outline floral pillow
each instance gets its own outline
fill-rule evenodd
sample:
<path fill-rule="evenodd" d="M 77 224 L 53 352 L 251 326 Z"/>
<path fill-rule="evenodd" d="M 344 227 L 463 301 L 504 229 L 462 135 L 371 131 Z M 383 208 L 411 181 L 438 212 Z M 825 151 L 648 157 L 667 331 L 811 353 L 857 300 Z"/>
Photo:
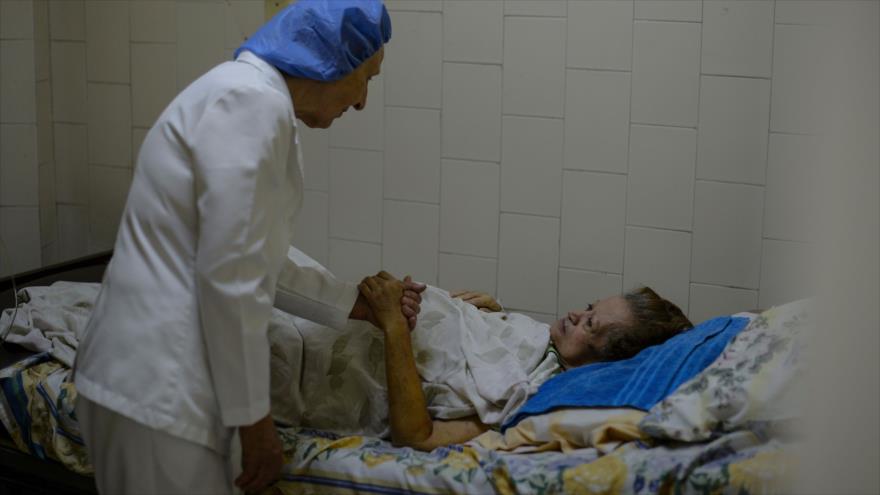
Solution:
<path fill-rule="evenodd" d="M 752 323 L 731 341 L 716 361 L 701 373 L 682 385 L 671 395 L 653 407 L 639 425 L 644 432 L 653 437 L 687 441 L 699 441 L 709 439 L 721 433 L 747 428 L 754 429 L 797 417 L 793 402 L 795 379 L 799 371 L 799 358 L 803 351 L 803 335 L 807 318 L 808 300 L 801 300 L 771 309 L 757 316 Z"/>

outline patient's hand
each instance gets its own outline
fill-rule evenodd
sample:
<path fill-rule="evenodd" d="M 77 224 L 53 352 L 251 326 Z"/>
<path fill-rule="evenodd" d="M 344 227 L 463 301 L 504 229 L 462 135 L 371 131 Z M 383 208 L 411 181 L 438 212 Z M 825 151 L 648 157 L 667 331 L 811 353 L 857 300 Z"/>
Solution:
<path fill-rule="evenodd" d="M 452 298 L 459 298 L 485 312 L 499 312 L 503 310 L 502 306 L 491 296 L 487 294 L 473 291 L 455 291 L 450 294 Z"/>
<path fill-rule="evenodd" d="M 372 311 L 378 327 L 386 331 L 392 327 L 400 325 L 407 326 L 408 322 L 402 313 L 401 304 L 405 288 L 404 284 L 384 271 L 375 276 L 365 278 L 358 287 Z"/>
<path fill-rule="evenodd" d="M 414 282 L 410 276 L 405 276 L 403 283 L 403 291 L 400 301 L 400 310 L 402 314 L 406 319 L 410 330 L 415 328 L 417 321 L 417 317 L 420 312 L 421 294 L 426 288 L 425 284 Z M 363 293 L 360 292 L 350 313 L 348 318 L 367 321 L 379 328 L 379 323 L 374 314 Z M 381 277 L 394 279 L 393 276 L 382 270 L 377 276 Z"/>

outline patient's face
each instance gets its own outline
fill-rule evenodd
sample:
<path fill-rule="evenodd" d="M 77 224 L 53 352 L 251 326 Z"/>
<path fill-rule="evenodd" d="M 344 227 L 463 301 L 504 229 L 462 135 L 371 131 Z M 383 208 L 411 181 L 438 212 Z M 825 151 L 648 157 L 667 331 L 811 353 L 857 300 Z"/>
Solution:
<path fill-rule="evenodd" d="M 563 360 L 571 367 L 584 365 L 600 361 L 603 354 L 603 349 L 607 342 L 607 329 L 611 324 L 624 325 L 629 323 L 632 317 L 628 304 L 622 296 L 612 296 L 588 305 L 587 308 L 569 311 L 565 317 L 552 324 L 550 328 L 550 337 Z"/>

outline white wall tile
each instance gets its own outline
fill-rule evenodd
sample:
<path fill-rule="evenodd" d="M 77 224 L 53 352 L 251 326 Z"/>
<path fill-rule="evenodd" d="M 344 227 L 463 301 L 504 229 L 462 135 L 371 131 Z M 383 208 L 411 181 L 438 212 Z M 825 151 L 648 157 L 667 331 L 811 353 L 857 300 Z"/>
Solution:
<path fill-rule="evenodd" d="M 49 80 L 45 80 L 37 83 L 36 88 L 37 98 L 36 102 L 37 114 L 37 157 L 38 163 L 42 164 L 47 163 L 53 160 L 54 148 L 52 127 L 53 123 L 52 118 L 51 99 L 51 85 Z"/>
<path fill-rule="evenodd" d="M 52 40 L 60 40 L 85 41 L 85 9 L 83 0 L 51 0 L 49 4 L 50 26 L 50 35 Z"/>
<path fill-rule="evenodd" d="M 225 3 L 216 0 L 198 1 L 177 1 L 176 6 L 177 71 L 177 86 L 179 90 L 186 86 L 219 63 L 229 59 L 225 47 Z"/>
<path fill-rule="evenodd" d="M 763 255 L 759 297 L 759 305 L 761 309 L 767 309 L 799 299 L 816 295 L 811 285 L 812 281 L 810 277 L 813 272 L 804 268 L 809 266 L 810 255 L 808 245 L 803 243 L 765 239 L 763 243 Z"/>
<path fill-rule="evenodd" d="M 303 163 L 304 183 L 305 189 L 328 191 L 329 185 L 329 130 L 316 128 L 310 128 L 300 121 L 296 122 Z"/>
<path fill-rule="evenodd" d="M 819 84 L 819 73 L 823 64 L 817 63 L 817 57 L 819 53 L 819 28 L 809 26 L 787 25 L 776 25 L 775 30 L 773 65 L 773 79 L 771 99 L 771 130 L 779 132 L 806 133 L 817 132 L 823 117 L 818 106 L 827 99 Z"/>
<path fill-rule="evenodd" d="M 87 0 L 86 5 L 86 23 L 87 73 L 89 81 L 128 83 L 130 79 L 130 64 L 129 43 L 130 39 L 129 20 L 129 4 L 127 0 Z"/>
<path fill-rule="evenodd" d="M 769 77 L 771 68 L 771 52 L 773 33 L 773 10 L 774 2 L 766 0 L 712 0 L 705 3 L 703 15 L 702 46 L 702 73 L 763 77 Z"/>
<path fill-rule="evenodd" d="M 42 266 L 46 266 L 54 264 L 60 261 L 58 254 L 58 242 L 54 242 L 47 245 L 44 245 L 41 250 L 41 254 Z"/>
<path fill-rule="evenodd" d="M 387 131 L 385 137 L 384 174 L 384 198 L 394 199 L 436 203 L 440 202 L 440 111 L 436 110 L 395 107 L 385 108 L 385 120 Z"/>
<path fill-rule="evenodd" d="M 55 168 L 53 164 L 47 164 L 39 166 L 39 198 L 40 232 L 41 242 L 42 246 L 53 243 L 57 240 L 57 218 L 56 205 L 55 182 Z"/>
<path fill-rule="evenodd" d="M 329 242 L 329 264 L 328 268 L 338 279 L 358 283 L 366 276 L 375 274 L 382 269 L 381 262 L 381 245 L 377 244 L 331 238 Z"/>
<path fill-rule="evenodd" d="M 0 3 L 0 39 L 16 39 L 21 40 L 34 38 L 34 2 L 31 0 L 21 0 L 13 1 L 5 0 Z"/>
<path fill-rule="evenodd" d="M 633 125 L 631 130 L 627 206 L 627 224 L 682 230 L 692 230 L 694 177 L 696 157 L 696 131 L 692 129 Z"/>
<path fill-rule="evenodd" d="M 497 257 L 499 211 L 499 166 L 494 163 L 443 160 L 440 211 L 440 251 L 474 255 L 486 257 Z"/>
<path fill-rule="evenodd" d="M 386 81 L 385 92 L 387 105 L 395 105 L 440 108 L 441 99 L 442 30 L 440 13 L 425 13 L 399 12 L 392 15 L 394 30 L 392 40 L 386 45 L 383 66 Z"/>
<path fill-rule="evenodd" d="M 567 12 L 565 0 L 504 0 L 504 15 L 531 16 L 565 17 Z"/>
<path fill-rule="evenodd" d="M 624 273 L 623 278 L 623 289 L 627 291 L 643 286 L 650 287 L 663 297 L 676 304 L 687 314 L 688 309 L 691 254 L 691 233 L 636 227 L 627 227 L 626 232 Z"/>
<path fill-rule="evenodd" d="M 49 80 L 51 72 L 51 51 L 50 46 L 48 0 L 35 0 L 34 5 L 34 42 L 36 73 L 36 81 Z"/>
<path fill-rule="evenodd" d="M 382 258 L 383 269 L 401 279 L 408 274 L 415 279 L 435 286 L 437 281 L 439 214 L 439 206 L 419 203 L 385 200 L 383 215 Z"/>
<path fill-rule="evenodd" d="M 502 144 L 501 181 L 501 211 L 559 217 L 560 213 L 560 200 L 559 193 L 562 177 L 563 145 L 564 124 L 562 120 L 554 119 L 505 116 L 502 120 L 503 133 Z"/>
<path fill-rule="evenodd" d="M 28 125 L 14 124 L 0 124 L 0 204 L 7 206 L 38 206 L 38 179 L 39 175 L 37 157 L 36 126 L 32 124 Z"/>
<path fill-rule="evenodd" d="M 382 199 L 382 156 L 380 152 L 354 150 L 330 149 L 330 158 L 329 188 L 330 196 L 330 236 L 335 237 L 376 243 L 381 242 Z"/>
<path fill-rule="evenodd" d="M 151 127 L 161 113 L 177 94 L 176 63 L 176 47 L 172 44 L 146 44 L 132 43 L 131 48 L 131 63 L 132 121 L 135 126 Z"/>
<path fill-rule="evenodd" d="M 757 184 L 763 184 L 765 177 L 769 120 L 770 96 L 770 81 L 761 79 L 703 76 L 701 84 L 697 178 Z"/>
<path fill-rule="evenodd" d="M 627 143 L 629 131 L 630 101 L 630 73 L 624 72 L 567 70 L 565 118 L 565 154 L 564 169 L 592 170 L 623 173 L 627 172 Z"/>
<path fill-rule="evenodd" d="M 54 124 L 54 139 L 56 174 L 56 188 L 57 202 L 62 203 L 88 204 L 88 184 L 87 129 L 86 125 L 74 124 Z"/>
<path fill-rule="evenodd" d="M 775 23 L 816 25 L 827 24 L 831 22 L 831 16 L 835 7 L 836 0 L 821 1 L 817 0 L 786 0 L 776 2 L 775 9 Z"/>
<path fill-rule="evenodd" d="M 711 284 L 725 285 L 743 288 L 758 288 L 761 265 L 761 240 L 764 191 L 762 187 L 747 185 L 697 181 L 695 198 L 693 242 L 692 281 Z"/>
<path fill-rule="evenodd" d="M 354 108 L 350 108 L 339 118 L 334 121 L 329 133 L 329 140 L 330 146 L 375 150 L 382 150 L 384 142 L 384 95 L 383 90 L 384 76 L 377 76 L 370 81 L 368 87 L 368 95 L 365 107 L 359 111 Z"/>
<path fill-rule="evenodd" d="M 554 117 L 562 117 L 564 113 L 565 85 L 565 35 L 566 23 L 564 19 L 509 17 L 504 20 L 503 112 L 509 114 Z"/>
<path fill-rule="evenodd" d="M 130 29 L 131 41 L 142 42 L 161 42 L 172 43 L 176 41 L 176 9 L 174 0 L 130 0 Z"/>
<path fill-rule="evenodd" d="M 557 316 L 562 317 L 570 311 L 583 308 L 597 300 L 622 293 L 622 275 L 590 271 L 567 269 L 559 269 L 559 297 Z"/>
<path fill-rule="evenodd" d="M 568 6 L 567 48 L 567 67 L 606 69 L 631 70 L 632 63 L 633 0 L 596 0 L 594 1 L 569 1 Z"/>
<path fill-rule="evenodd" d="M 132 162 L 133 168 L 137 166 L 137 161 L 140 150 L 143 143 L 149 130 L 145 128 L 132 128 Z"/>
<path fill-rule="evenodd" d="M 327 192 L 315 191 L 305 191 L 303 205 L 296 218 L 293 231 L 293 245 L 326 267 L 328 262 L 329 246 L 328 230 L 329 224 L 329 198 Z"/>
<path fill-rule="evenodd" d="M 451 61 L 491 63 L 501 63 L 503 55 L 502 46 L 504 23 L 503 3 L 496 0 L 445 0 L 443 17 L 443 60 Z"/>
<path fill-rule="evenodd" d="M 131 128 L 132 124 L 130 86 L 126 85 L 94 83 L 89 83 L 88 88 L 89 125 L 88 130 L 88 158 L 90 164 L 112 165 L 126 167 L 131 167 Z"/>
<path fill-rule="evenodd" d="M 0 271 L 4 275 L 23 272 L 37 268 L 41 265 L 41 249 L 39 229 L 39 215 L 37 207 L 0 207 L 0 235 L 6 248 L 8 259 L 0 260 Z"/>
<path fill-rule="evenodd" d="M 122 216 L 132 176 L 130 170 L 103 166 L 89 166 L 89 250 L 93 252 L 113 248 L 115 242 L 118 226 Z"/>
<path fill-rule="evenodd" d="M 699 94 L 700 36 L 700 25 L 695 23 L 635 21 L 632 84 L 632 122 L 689 126 L 696 126 Z"/>
<path fill-rule="evenodd" d="M 585 172 L 574 172 L 564 171 L 563 177 L 562 229 L 560 251 L 560 266 L 618 273 L 623 273 L 624 232 L 626 199 L 626 176 L 620 175 Z"/>
<path fill-rule="evenodd" d="M 388 11 L 409 11 L 432 12 L 443 12 L 443 0 L 385 0 L 384 2 Z M 393 19 L 396 24 L 397 15 L 396 14 Z"/>
<path fill-rule="evenodd" d="M 60 260 L 67 260 L 80 257 L 88 254 L 89 222 L 89 212 L 87 206 L 71 205 L 59 204 L 57 208 L 58 212 L 59 234 L 58 245 L 58 256 Z"/>
<path fill-rule="evenodd" d="M 0 58 L 3 64 L 3 69 L 0 73 L 0 121 L 7 123 L 31 123 L 36 122 L 36 99 L 35 76 L 34 42 L 30 40 L 5 40 L 0 42 Z"/>
<path fill-rule="evenodd" d="M 498 294 L 505 307 L 509 307 L 549 314 L 553 314 L 556 310 L 557 273 L 559 261 L 558 248 L 560 223 L 558 219 L 512 214 L 501 214 L 500 219 L 500 230 Z"/>
<path fill-rule="evenodd" d="M 56 122 L 85 123 L 87 119 L 86 51 L 84 42 L 53 42 L 51 46 L 52 56 L 53 117 Z"/>
<path fill-rule="evenodd" d="M 247 39 L 252 35 L 266 22 L 264 5 L 262 2 L 250 0 L 232 0 L 227 2 L 226 21 L 226 47 L 236 49 Z"/>
<path fill-rule="evenodd" d="M 713 317 L 729 315 L 758 308 L 758 291 L 694 283 L 690 286 L 690 299 L 689 318 L 695 325 Z"/>
<path fill-rule="evenodd" d="M 635 0 L 635 19 L 652 20 L 683 21 L 701 21 L 703 17 L 702 10 L 703 1 L 687 0 Z"/>
<path fill-rule="evenodd" d="M 818 168 L 816 164 L 817 150 L 816 145 L 812 138 L 807 136 L 775 134 L 770 134 L 770 145 L 765 196 L 764 236 L 779 239 L 807 241 L 810 237 L 811 222 L 817 217 L 813 214 L 815 177 Z"/>
<path fill-rule="evenodd" d="M 497 66 L 467 64 L 445 63 L 443 73 L 442 153 L 444 157 L 491 161 L 499 161 L 501 153 L 501 74 L 501 68 Z"/>
<path fill-rule="evenodd" d="M 438 286 L 451 292 L 461 290 L 476 291 L 492 295 L 496 293 L 497 259 L 475 257 L 452 254 L 439 253 L 438 262 Z"/>

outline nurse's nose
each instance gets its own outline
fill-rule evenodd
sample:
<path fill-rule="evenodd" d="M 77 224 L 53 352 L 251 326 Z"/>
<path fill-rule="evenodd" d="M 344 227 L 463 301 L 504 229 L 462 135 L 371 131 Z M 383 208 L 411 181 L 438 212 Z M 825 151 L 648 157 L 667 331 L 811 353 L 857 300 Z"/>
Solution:
<path fill-rule="evenodd" d="M 367 100 L 367 91 L 365 88 L 364 94 L 363 94 L 361 99 L 353 105 L 352 105 L 355 109 L 359 111 L 365 108 Z"/>

